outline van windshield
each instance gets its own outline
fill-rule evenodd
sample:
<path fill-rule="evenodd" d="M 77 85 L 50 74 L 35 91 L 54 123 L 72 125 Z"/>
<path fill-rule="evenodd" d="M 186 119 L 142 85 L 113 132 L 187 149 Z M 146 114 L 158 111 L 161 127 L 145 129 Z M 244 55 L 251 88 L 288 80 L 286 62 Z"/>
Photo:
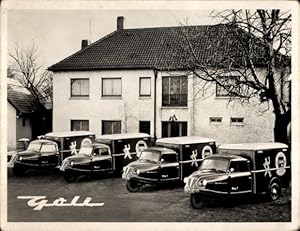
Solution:
<path fill-rule="evenodd" d="M 160 152 L 155 151 L 151 150 L 144 150 L 146 151 L 142 151 L 140 155 L 139 160 L 144 160 L 158 162 L 160 159 Z"/>
<path fill-rule="evenodd" d="M 226 171 L 228 167 L 228 161 L 227 159 L 223 159 L 211 158 L 212 159 L 207 159 L 203 160 L 202 164 L 200 168 L 200 170 L 211 170 L 222 171 L 226 172 Z"/>
<path fill-rule="evenodd" d="M 33 142 L 32 142 L 28 145 L 27 150 L 30 151 L 38 151 L 36 152 L 40 151 L 41 145 L 41 143 Z"/>

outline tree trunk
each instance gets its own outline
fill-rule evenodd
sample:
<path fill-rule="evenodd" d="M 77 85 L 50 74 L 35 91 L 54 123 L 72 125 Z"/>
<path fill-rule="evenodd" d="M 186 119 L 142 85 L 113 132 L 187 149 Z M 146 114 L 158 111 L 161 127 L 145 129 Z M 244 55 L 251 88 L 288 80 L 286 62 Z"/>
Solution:
<path fill-rule="evenodd" d="M 287 126 L 290 121 L 288 114 L 289 113 L 284 113 L 286 114 L 275 114 L 275 118 L 274 135 L 274 140 L 275 142 L 279 142 L 287 144 L 289 144 L 289 141 L 287 131 Z"/>

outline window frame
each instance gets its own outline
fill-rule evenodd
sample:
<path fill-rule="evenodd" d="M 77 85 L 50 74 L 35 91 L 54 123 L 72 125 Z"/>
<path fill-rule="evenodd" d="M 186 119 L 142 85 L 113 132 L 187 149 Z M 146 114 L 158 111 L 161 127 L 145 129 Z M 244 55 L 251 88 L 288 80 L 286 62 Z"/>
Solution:
<path fill-rule="evenodd" d="M 234 116 L 230 117 L 230 125 L 237 126 L 241 125 L 245 125 L 245 118 L 243 117 Z M 233 121 L 233 119 L 242 119 L 242 121 Z"/>
<path fill-rule="evenodd" d="M 120 120 L 102 120 L 101 123 L 101 129 L 102 127 L 101 132 L 102 135 L 109 134 L 120 134 L 122 131 L 122 121 Z M 113 123 L 118 122 L 120 123 L 120 132 L 115 133 L 113 129 L 113 126 L 111 128 L 112 132 L 113 133 L 104 133 L 104 123 L 106 122 L 111 122 L 112 124 L 113 125 Z"/>
<path fill-rule="evenodd" d="M 150 121 L 143 120 L 141 121 L 140 119 L 139 124 L 139 132 L 142 133 L 146 133 L 150 135 L 151 131 L 151 121 L 149 120 Z M 141 123 L 149 123 L 149 132 L 150 133 L 146 132 L 141 131 Z"/>
<path fill-rule="evenodd" d="M 71 98 L 84 97 L 89 97 L 90 87 L 90 83 L 89 85 L 90 79 L 88 78 L 71 78 L 70 81 L 70 96 Z M 84 81 L 82 80 L 88 81 L 88 94 L 86 95 L 81 94 L 79 95 L 74 95 L 72 89 L 72 85 L 74 81 Z"/>
<path fill-rule="evenodd" d="M 75 119 L 71 119 L 70 122 L 70 131 L 89 131 L 89 120 L 83 120 Z M 80 122 L 81 123 L 80 126 L 80 130 L 73 130 L 72 127 L 72 121 L 73 123 L 76 122 Z M 87 125 L 88 129 L 87 130 L 83 130 L 81 129 L 83 126 L 82 122 L 83 124 L 83 122 L 87 122 Z"/>
<path fill-rule="evenodd" d="M 165 107 L 187 107 L 188 105 L 188 76 L 182 75 L 178 76 L 162 76 L 162 106 Z M 179 88 L 180 86 L 179 93 L 177 94 L 171 94 L 171 79 L 174 79 L 179 78 L 180 80 Z M 179 97 L 186 96 L 186 100 L 181 100 L 185 103 L 180 103 L 181 101 L 180 97 L 179 100 L 179 104 L 177 101 L 175 104 L 171 102 L 171 96 L 174 95 L 179 95 Z M 165 94 L 164 91 L 164 79 L 168 79 L 168 94 Z M 182 81 L 186 81 L 186 94 L 182 94 L 182 88 L 183 86 Z M 164 100 L 164 96 L 168 96 L 168 103 L 166 104 Z"/>
<path fill-rule="evenodd" d="M 224 88 L 224 87 L 220 85 L 216 82 L 216 84 L 215 93 L 217 98 L 220 97 L 220 98 L 225 97 L 238 97 L 235 95 L 231 95 L 228 91 L 228 90 Z M 239 81 L 240 77 L 239 75 L 233 75 L 227 76 L 226 75 L 218 77 L 218 80 L 227 79 L 231 80 L 235 80 L 235 83 Z M 239 91 L 237 92 L 240 93 L 240 86 L 237 87 L 239 88 L 235 88 Z M 232 85 L 237 85 L 235 84 L 229 84 Z M 222 93 L 224 92 L 226 91 L 227 93 Z M 223 92 L 221 93 L 219 92 Z"/>
<path fill-rule="evenodd" d="M 122 97 L 122 78 L 120 77 L 105 77 L 101 78 L 101 96 L 105 98 L 106 97 Z M 120 80 L 120 87 L 121 91 L 119 95 L 104 95 L 104 86 L 103 82 L 106 80 Z"/>
<path fill-rule="evenodd" d="M 219 125 L 223 123 L 223 117 L 219 116 L 213 116 L 209 117 L 209 124 L 214 125 Z M 216 120 L 220 119 L 220 121 L 212 121 L 215 119 Z"/>
<path fill-rule="evenodd" d="M 151 89 L 152 91 L 151 86 L 151 77 L 140 77 L 139 80 L 139 97 L 151 97 Z M 142 81 L 141 80 L 144 79 L 149 79 L 150 80 L 149 91 L 150 91 L 149 94 L 143 94 L 141 93 L 141 89 Z"/>

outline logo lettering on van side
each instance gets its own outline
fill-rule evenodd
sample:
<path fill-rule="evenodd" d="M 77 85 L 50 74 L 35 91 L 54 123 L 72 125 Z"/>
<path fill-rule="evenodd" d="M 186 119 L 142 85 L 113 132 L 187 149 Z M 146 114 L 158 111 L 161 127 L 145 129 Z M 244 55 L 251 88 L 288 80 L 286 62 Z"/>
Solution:
<path fill-rule="evenodd" d="M 124 145 L 124 149 L 123 150 L 125 154 L 124 159 L 128 158 L 131 159 L 132 159 L 130 151 L 130 144 L 126 144 L 128 145 Z"/>
<path fill-rule="evenodd" d="M 270 157 L 269 155 L 266 159 L 265 157 L 265 163 L 264 161 L 263 165 L 266 170 L 264 173 L 265 178 L 268 174 L 270 178 L 272 175 L 270 169 Z"/>
<path fill-rule="evenodd" d="M 192 151 L 192 155 L 190 156 L 192 160 L 191 166 L 193 166 L 195 164 L 196 167 L 198 167 L 197 158 L 198 153 L 196 149 Z"/>

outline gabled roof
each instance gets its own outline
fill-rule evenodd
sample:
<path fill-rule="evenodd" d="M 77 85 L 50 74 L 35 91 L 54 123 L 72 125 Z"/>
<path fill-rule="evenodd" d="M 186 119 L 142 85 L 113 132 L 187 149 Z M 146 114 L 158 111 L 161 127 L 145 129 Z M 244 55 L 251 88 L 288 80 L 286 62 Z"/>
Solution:
<path fill-rule="evenodd" d="M 215 25 L 188 26 L 178 27 L 166 27 L 152 28 L 130 29 L 117 30 L 61 61 L 49 67 L 50 71 L 100 70 L 111 69 L 147 69 L 151 68 L 164 69 L 177 69 L 184 68 L 187 63 L 192 63 L 193 59 L 190 54 L 187 54 L 186 48 L 189 40 L 193 45 L 195 56 L 204 64 L 211 66 L 219 66 L 227 62 L 233 62 L 233 65 L 243 62 L 240 57 L 245 50 L 242 44 L 239 44 L 238 37 L 242 37 L 249 38 L 249 35 L 244 31 L 236 26 L 227 24 L 219 24 Z M 251 51 L 254 57 L 254 65 L 263 65 L 264 61 L 264 57 L 261 40 L 253 36 L 250 36 L 255 48 Z"/>
<path fill-rule="evenodd" d="M 20 91 L 14 90 L 11 86 L 8 85 L 7 88 L 7 99 L 10 104 L 20 113 L 24 114 L 28 114 L 43 110 L 45 110 L 45 109 L 42 104 L 29 93 L 25 93 L 23 88 L 22 91 Z"/>

